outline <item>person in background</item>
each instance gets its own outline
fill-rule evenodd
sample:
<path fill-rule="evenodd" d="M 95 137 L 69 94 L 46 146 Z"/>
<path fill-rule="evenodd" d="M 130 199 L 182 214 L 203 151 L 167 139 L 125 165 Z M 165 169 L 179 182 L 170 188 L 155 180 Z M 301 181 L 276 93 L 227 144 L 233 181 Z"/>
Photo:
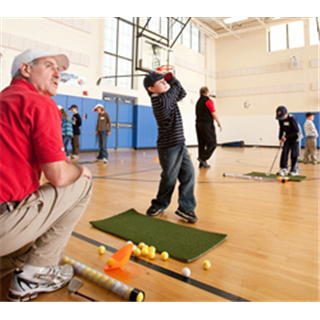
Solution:
<path fill-rule="evenodd" d="M 67 284 L 74 275 L 73 267 L 68 264 L 60 266 L 59 262 L 76 223 L 82 216 L 90 200 L 92 193 L 92 175 L 88 168 L 68 161 L 64 149 L 61 131 L 61 114 L 55 102 L 51 97 L 56 95 L 61 71 L 66 70 L 69 66 L 69 58 L 63 54 L 54 54 L 38 49 L 28 49 L 15 57 L 11 68 L 12 81 L 0 94 L 0 147 L 1 151 L 0 164 L 0 274 L 1 278 L 13 272 L 7 297 L 11 301 L 27 301 L 35 298 L 39 293 L 56 291 Z M 48 182 L 40 185 L 42 172 Z"/>
<path fill-rule="evenodd" d="M 107 163 L 108 161 L 107 140 L 109 134 L 110 136 L 111 132 L 111 122 L 109 114 L 105 112 L 105 108 L 101 104 L 97 104 L 93 110 L 94 111 L 98 112 L 97 124 L 96 127 L 95 135 L 97 136 L 99 145 L 99 152 L 97 157 L 95 161 L 98 162 Z"/>
<path fill-rule="evenodd" d="M 74 104 L 70 106 L 68 110 L 71 110 L 73 114 L 71 121 L 72 123 L 73 129 L 72 148 L 72 159 L 77 159 L 79 158 L 80 150 L 80 133 L 81 135 L 80 129 L 82 122 L 80 115 L 78 113 L 78 109 L 77 105 Z"/>
<path fill-rule="evenodd" d="M 59 105 L 58 107 L 61 113 L 62 119 L 61 125 L 62 127 L 62 134 L 64 146 L 64 150 L 68 158 L 69 158 L 68 146 L 70 141 L 72 140 L 73 134 L 73 129 L 72 124 L 70 118 L 62 106 Z"/>
<path fill-rule="evenodd" d="M 215 121 L 222 132 L 222 127 L 213 102 L 209 97 L 209 89 L 205 86 L 200 88 L 200 97 L 196 104 L 196 130 L 198 142 L 198 154 L 199 168 L 211 168 L 207 161 L 212 155 L 217 146 L 217 142 L 214 121 Z"/>
<path fill-rule="evenodd" d="M 311 112 L 307 112 L 306 115 L 306 120 L 304 124 L 305 137 L 306 141 L 306 146 L 305 144 L 303 163 L 305 164 L 309 163 L 309 158 L 313 164 L 317 164 L 317 146 L 316 141 L 318 137 L 318 133 L 314 123 L 314 116 L 318 113 Z"/>

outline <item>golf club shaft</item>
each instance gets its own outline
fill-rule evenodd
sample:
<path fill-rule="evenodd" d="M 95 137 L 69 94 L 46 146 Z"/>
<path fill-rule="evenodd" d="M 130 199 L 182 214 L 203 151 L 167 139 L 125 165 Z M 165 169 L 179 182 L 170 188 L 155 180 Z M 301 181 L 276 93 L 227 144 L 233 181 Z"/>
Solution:
<path fill-rule="evenodd" d="M 283 144 L 282 142 L 279 147 L 275 157 L 272 164 L 270 169 L 268 173 L 268 175 L 270 175 L 273 168 L 276 160 L 278 156 L 280 151 Z"/>
<path fill-rule="evenodd" d="M 91 298 L 83 294 L 78 292 L 79 291 L 75 291 L 74 293 L 84 298 L 93 302 L 98 302 L 98 301 Z"/>

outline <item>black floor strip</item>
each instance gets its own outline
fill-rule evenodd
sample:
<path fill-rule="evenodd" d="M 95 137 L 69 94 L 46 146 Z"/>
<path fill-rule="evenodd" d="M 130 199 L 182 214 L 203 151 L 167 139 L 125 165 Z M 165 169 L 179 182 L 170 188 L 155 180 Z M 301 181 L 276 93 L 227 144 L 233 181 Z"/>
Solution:
<path fill-rule="evenodd" d="M 187 283 L 193 286 L 203 290 L 209 292 L 233 302 L 248 302 L 250 301 L 222 290 L 206 284 L 191 278 L 187 278 L 180 274 L 161 267 L 148 262 L 144 260 L 133 257 L 131 257 L 130 260 L 135 262 L 146 267 L 159 272 L 173 278 Z M 118 250 L 114 248 L 92 239 L 75 232 L 73 232 L 72 235 L 77 238 L 96 246 L 104 245 L 107 251 L 114 253 Z"/>

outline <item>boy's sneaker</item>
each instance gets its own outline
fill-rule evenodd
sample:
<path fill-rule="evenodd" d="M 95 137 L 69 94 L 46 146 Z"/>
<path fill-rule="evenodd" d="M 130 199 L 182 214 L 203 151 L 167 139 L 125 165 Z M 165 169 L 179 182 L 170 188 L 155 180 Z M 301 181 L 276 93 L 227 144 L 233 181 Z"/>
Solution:
<path fill-rule="evenodd" d="M 298 171 L 292 171 L 288 174 L 291 176 L 297 176 L 298 175 Z"/>
<path fill-rule="evenodd" d="M 159 214 L 165 210 L 161 208 L 158 208 L 152 205 L 153 206 L 150 206 L 146 213 L 149 216 L 155 216 Z"/>
<path fill-rule="evenodd" d="M 286 168 L 282 168 L 278 173 L 277 171 L 277 175 L 284 176 L 288 174 L 288 170 Z"/>
<path fill-rule="evenodd" d="M 200 162 L 199 167 L 200 168 L 210 168 L 210 165 L 205 161 L 199 158 L 196 159 Z"/>
<path fill-rule="evenodd" d="M 66 264 L 61 266 L 46 267 L 40 268 L 39 267 L 39 271 L 33 274 L 33 276 L 28 276 L 23 272 L 25 271 L 17 269 L 14 272 L 13 278 L 11 280 L 9 291 L 7 295 L 8 300 L 18 302 L 28 301 L 33 299 L 37 297 L 39 293 L 52 292 L 57 290 L 65 286 L 70 281 L 74 273 L 72 265 Z"/>
<path fill-rule="evenodd" d="M 104 158 L 100 161 L 103 163 L 108 163 L 108 160 L 105 158 Z"/>
<path fill-rule="evenodd" d="M 189 222 L 194 223 L 197 221 L 197 218 L 194 212 L 195 211 L 190 210 L 186 210 L 182 209 L 179 205 L 179 207 L 175 213 L 176 214 L 184 219 L 185 219 Z"/>

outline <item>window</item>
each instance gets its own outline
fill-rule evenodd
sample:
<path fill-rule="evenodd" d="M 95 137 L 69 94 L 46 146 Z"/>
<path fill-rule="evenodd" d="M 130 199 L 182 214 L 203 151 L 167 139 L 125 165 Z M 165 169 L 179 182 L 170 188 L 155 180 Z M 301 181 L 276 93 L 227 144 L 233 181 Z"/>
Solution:
<path fill-rule="evenodd" d="M 303 21 L 297 21 L 287 24 L 279 25 L 271 27 L 268 33 L 269 45 L 269 51 L 273 52 L 274 51 L 289 49 L 300 47 L 304 46 L 304 26 Z"/>
<path fill-rule="evenodd" d="M 182 44 L 187 47 L 190 48 L 191 48 L 191 25 L 189 22 L 185 27 L 182 33 Z M 183 19 L 183 23 L 186 23 L 187 20 Z"/>
<path fill-rule="evenodd" d="M 304 46 L 304 25 L 303 21 L 298 21 L 288 24 L 288 40 L 289 49 L 293 48 L 302 47 Z"/>
<path fill-rule="evenodd" d="M 102 79 L 104 83 L 115 86 L 119 86 L 132 89 L 133 87 L 133 72 L 135 29 L 136 18 L 132 17 L 116 17 L 112 18 L 105 18 L 104 38 L 103 51 L 104 49 L 103 70 L 103 76 L 111 78 Z M 176 42 L 186 46 L 200 53 L 204 53 L 204 34 L 189 22 L 181 34 L 180 33 L 187 20 L 184 18 L 174 18 L 160 17 L 151 19 L 148 25 L 148 29 L 161 37 L 175 39 L 180 34 L 179 38 Z M 171 33 L 168 36 L 168 27 Z"/>
<path fill-rule="evenodd" d="M 167 37 L 167 26 L 168 22 L 166 17 L 162 17 L 158 18 L 154 17 L 149 21 L 148 28 L 148 29 L 156 33 L 165 37 Z"/>
<path fill-rule="evenodd" d="M 269 33 L 269 51 L 274 51 L 283 50 L 287 48 L 286 37 L 286 25 L 278 25 L 280 26 L 271 27 Z"/>
<path fill-rule="evenodd" d="M 192 25 L 191 26 L 191 48 L 196 51 L 201 52 L 200 49 L 199 45 L 200 39 L 199 35 L 200 31 Z"/>
<path fill-rule="evenodd" d="M 133 40 L 134 18 L 106 18 L 105 21 L 104 46 L 103 75 L 112 77 L 109 79 L 103 79 L 104 83 L 111 85 L 124 87 L 127 88 L 132 88 L 133 84 L 132 78 L 133 66 Z M 128 77 L 116 77 L 122 75 L 128 75 Z"/>
<path fill-rule="evenodd" d="M 320 39 L 319 38 L 319 28 L 320 18 L 318 18 L 318 22 L 316 18 L 310 18 L 309 21 L 309 29 L 310 41 L 310 45 L 314 45 L 319 44 Z"/>
<path fill-rule="evenodd" d="M 180 33 L 185 23 L 187 22 L 187 19 L 180 17 L 175 18 L 170 18 L 169 23 L 169 28 L 170 32 L 169 36 L 171 40 L 175 40 L 179 34 L 180 35 L 176 42 L 196 51 L 202 53 L 204 52 L 203 47 L 204 38 L 203 33 L 194 26 L 189 22 L 186 26 L 181 35 Z M 148 29 L 165 37 L 167 37 L 168 27 L 168 23 L 167 18 L 151 18 L 151 19 L 148 25 Z"/>

